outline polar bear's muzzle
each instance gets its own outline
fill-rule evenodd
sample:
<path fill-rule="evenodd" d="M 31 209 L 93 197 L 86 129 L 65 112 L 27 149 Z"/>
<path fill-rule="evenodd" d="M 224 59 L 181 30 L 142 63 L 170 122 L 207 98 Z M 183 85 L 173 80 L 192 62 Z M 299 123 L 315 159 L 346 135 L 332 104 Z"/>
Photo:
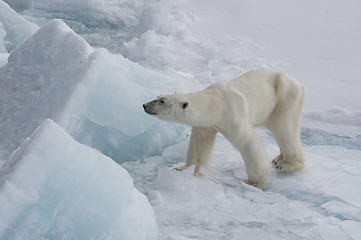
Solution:
<path fill-rule="evenodd" d="M 157 103 L 157 100 L 152 100 L 154 101 L 151 101 L 147 103 L 143 104 L 144 111 L 148 114 L 153 115 L 157 115 L 156 107 Z"/>

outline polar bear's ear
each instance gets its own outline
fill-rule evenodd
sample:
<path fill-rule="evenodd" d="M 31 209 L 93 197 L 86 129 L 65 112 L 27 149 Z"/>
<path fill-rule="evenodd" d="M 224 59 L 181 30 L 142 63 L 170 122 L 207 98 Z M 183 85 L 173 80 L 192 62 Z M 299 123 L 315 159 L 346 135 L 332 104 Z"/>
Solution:
<path fill-rule="evenodd" d="M 188 101 L 184 101 L 182 104 L 182 108 L 184 109 L 188 107 L 189 106 L 189 102 Z"/>

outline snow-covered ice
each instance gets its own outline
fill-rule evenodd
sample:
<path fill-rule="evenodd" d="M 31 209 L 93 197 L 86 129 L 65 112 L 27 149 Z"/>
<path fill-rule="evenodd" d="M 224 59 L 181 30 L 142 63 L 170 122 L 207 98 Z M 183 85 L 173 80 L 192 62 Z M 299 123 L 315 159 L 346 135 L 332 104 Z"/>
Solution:
<path fill-rule="evenodd" d="M 54 239 L 64 237 L 74 239 L 79 236 L 117 239 L 143 223 L 129 221 L 128 213 L 120 213 L 120 207 L 136 218 L 140 216 L 150 223 L 149 233 L 154 239 L 155 225 L 148 201 L 136 190 L 124 169 L 128 171 L 137 189 L 147 197 L 154 211 L 158 232 L 158 239 L 361 239 L 361 138 L 360 79 L 361 5 L 358 0 L 334 1 L 327 0 L 294 2 L 285 0 L 265 1 L 238 0 L 220 1 L 161 0 L 111 1 L 100 0 L 82 1 L 56 0 L 47 1 L 31 0 L 8 0 L 0 3 L 0 120 L 0 193 L 3 209 L 0 218 L 0 238 Z M 141 105 L 156 96 L 165 93 L 194 91 L 216 81 L 226 81 L 249 70 L 262 67 L 271 68 L 288 72 L 306 86 L 307 96 L 301 137 L 306 156 L 306 171 L 294 174 L 280 173 L 273 169 L 267 189 L 263 192 L 246 185 L 246 174 L 240 154 L 220 135 L 217 140 L 211 159 L 210 169 L 204 171 L 204 177 L 192 177 L 192 168 L 182 172 L 171 171 L 173 167 L 184 162 L 190 131 L 189 127 L 159 121 L 144 114 Z M 278 154 L 278 148 L 269 132 L 258 128 L 270 159 Z M 92 232 L 83 229 L 84 224 L 93 224 Z M 132 233 L 146 234 L 147 230 L 138 229 Z M 99 203 L 100 199 L 113 202 L 107 205 Z M 128 205 L 122 204 L 123 199 L 129 200 Z M 133 235 L 126 239 L 140 239 Z"/>
<path fill-rule="evenodd" d="M 46 120 L 5 163 L 0 170 L 0 210 L 1 214 L 0 229 L 0 239 L 156 239 L 157 229 L 153 210 L 146 197 L 134 188 L 132 179 L 125 169 L 97 151 L 77 142 L 51 120 Z"/>
<path fill-rule="evenodd" d="M 193 168 L 182 172 L 175 172 L 169 167 L 179 165 L 185 158 L 186 141 L 165 149 L 162 156 L 147 159 L 142 164 L 131 162 L 122 164 L 132 175 L 138 188 L 147 195 L 156 213 L 157 220 L 160 225 L 160 239 L 253 239 L 255 235 L 257 239 L 359 239 L 348 236 L 360 236 L 361 232 L 356 228 L 345 229 L 343 225 L 347 222 L 356 226 L 360 224 L 361 202 L 361 195 L 358 190 L 361 183 L 361 165 L 359 161 L 360 151 L 334 146 L 305 146 L 307 165 L 307 169 L 303 172 L 295 174 L 278 173 L 275 169 L 271 173 L 271 181 L 265 192 L 259 190 L 246 185 L 246 175 L 244 165 L 239 154 L 222 136 L 218 136 L 211 160 L 210 170 L 201 178 L 192 178 Z M 269 156 L 275 157 L 278 150 L 274 143 L 266 143 Z M 146 169 L 146 173 L 141 176 L 142 169 Z M 149 183 L 150 178 L 156 186 Z M 266 138 L 265 133 L 259 132 Z"/>
<path fill-rule="evenodd" d="M 77 35 L 61 20 L 53 20 L 43 27 L 9 55 L 8 63 L 0 69 L 1 94 L 0 99 L 2 106 L 0 110 L 1 130 L 2 134 L 0 152 L 0 158 L 4 159 L 47 118 L 52 118 L 57 122 L 79 141 L 87 144 L 98 149 L 118 162 L 124 161 L 124 157 L 132 157 L 160 153 L 163 148 L 175 142 L 179 134 L 185 127 L 174 124 L 171 128 L 167 126 L 160 126 L 159 122 L 145 115 L 141 107 L 144 102 L 158 94 L 176 90 L 180 92 L 198 88 L 197 84 L 185 80 L 174 82 L 158 74 L 151 72 L 119 55 L 111 55 L 104 49 L 93 49 L 87 42 Z M 169 138 L 158 141 L 152 136 L 166 131 Z M 134 141 L 142 144 L 134 146 Z"/>
<path fill-rule="evenodd" d="M 115 0 L 93 0 L 89 1 L 85 0 L 78 1 L 62 0 L 49 0 L 45 1 L 41 0 L 6 0 L 16 11 L 21 11 L 23 17 L 38 24 L 39 26 L 43 26 L 50 20 L 56 18 L 60 18 L 69 26 L 84 38 L 88 42 L 93 46 L 98 47 L 105 47 L 111 52 L 119 52 L 124 41 L 129 41 L 133 36 L 137 34 L 138 20 L 143 11 L 143 7 L 146 5 L 146 1 L 140 0 L 135 0 L 131 1 L 123 0 L 119 1 Z"/>
<path fill-rule="evenodd" d="M 35 24 L 26 20 L 7 5 L 5 2 L 1 1 L 0 4 L 0 53 L 8 53 L 16 47 L 20 45 L 23 41 L 32 35 L 35 31 L 40 28 Z"/>

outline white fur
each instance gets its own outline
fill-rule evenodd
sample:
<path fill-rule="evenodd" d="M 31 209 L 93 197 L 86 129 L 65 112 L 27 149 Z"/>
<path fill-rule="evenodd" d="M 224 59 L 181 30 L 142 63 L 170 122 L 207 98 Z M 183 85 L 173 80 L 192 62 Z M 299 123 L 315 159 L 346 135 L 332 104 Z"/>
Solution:
<path fill-rule="evenodd" d="M 244 160 L 249 184 L 262 189 L 266 186 L 270 163 L 260 138 L 252 128 L 259 126 L 266 126 L 272 133 L 280 147 L 280 155 L 272 161 L 276 168 L 287 171 L 295 171 L 304 169 L 304 156 L 300 141 L 300 124 L 302 116 L 304 97 L 304 87 L 291 77 L 283 73 L 270 70 L 253 70 L 227 83 L 216 83 L 199 92 L 187 94 L 178 94 L 161 96 L 143 106 L 147 113 L 153 114 L 160 119 L 192 125 L 192 131 L 185 165 L 174 169 L 181 170 L 195 164 L 194 175 L 199 175 L 201 167 L 207 167 L 217 132 L 223 134 L 241 153 Z"/>

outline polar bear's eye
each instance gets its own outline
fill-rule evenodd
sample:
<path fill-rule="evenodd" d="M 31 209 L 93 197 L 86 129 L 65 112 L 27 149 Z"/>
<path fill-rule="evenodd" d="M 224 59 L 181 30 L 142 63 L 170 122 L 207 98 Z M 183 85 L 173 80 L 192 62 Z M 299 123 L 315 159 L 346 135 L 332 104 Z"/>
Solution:
<path fill-rule="evenodd" d="M 165 103 L 164 99 L 161 99 L 160 101 L 162 104 Z"/>

